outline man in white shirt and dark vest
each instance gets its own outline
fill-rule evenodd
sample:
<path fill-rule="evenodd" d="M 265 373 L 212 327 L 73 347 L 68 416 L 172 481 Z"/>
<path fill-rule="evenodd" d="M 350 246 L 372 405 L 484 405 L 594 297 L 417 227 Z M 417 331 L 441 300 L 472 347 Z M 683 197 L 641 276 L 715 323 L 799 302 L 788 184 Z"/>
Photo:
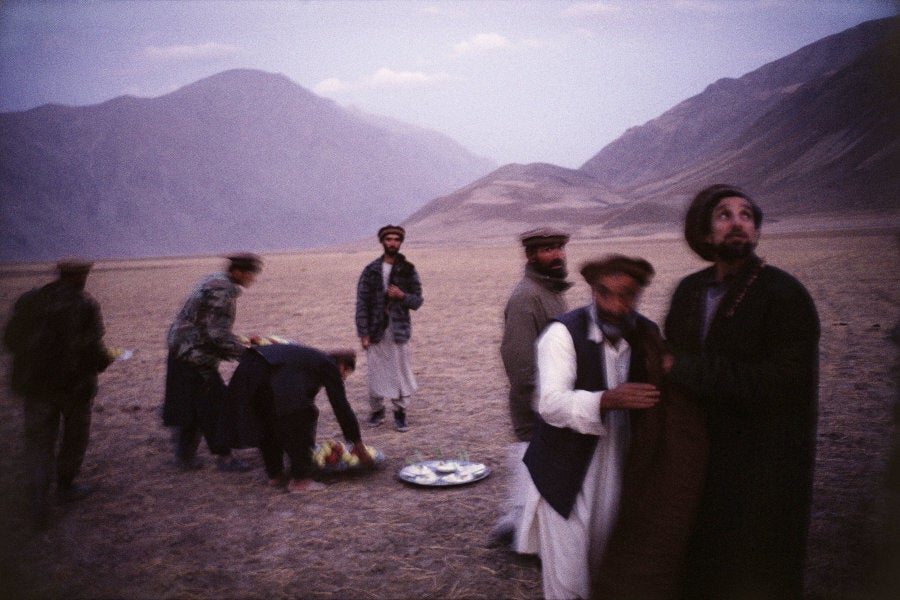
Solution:
<path fill-rule="evenodd" d="M 656 334 L 659 327 L 635 311 L 641 293 L 654 275 L 653 267 L 643 259 L 613 255 L 585 264 L 580 271 L 592 288 L 592 303 L 565 314 L 549 325 L 537 343 L 539 421 L 523 460 L 532 476 L 523 519 L 516 537 L 516 551 L 537 554 L 541 557 L 544 596 L 549 599 L 589 597 L 591 567 L 598 564 L 616 518 L 624 461 L 629 439 L 629 410 L 652 408 L 660 399 L 660 389 L 647 382 L 647 370 L 642 341 L 645 330 Z"/>

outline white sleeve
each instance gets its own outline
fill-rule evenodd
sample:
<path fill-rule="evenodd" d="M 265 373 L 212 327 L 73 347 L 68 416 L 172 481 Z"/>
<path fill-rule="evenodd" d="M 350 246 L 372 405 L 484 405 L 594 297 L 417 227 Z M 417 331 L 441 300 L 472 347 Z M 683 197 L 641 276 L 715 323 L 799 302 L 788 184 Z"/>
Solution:
<path fill-rule="evenodd" d="M 546 329 L 537 342 L 537 359 L 539 392 L 538 411 L 542 418 L 550 425 L 572 429 L 581 433 L 597 435 L 604 435 L 606 431 L 601 421 L 600 408 L 602 392 L 594 392 L 574 389 L 576 378 L 576 358 L 574 344 L 568 329 L 561 323 L 555 321 Z"/>

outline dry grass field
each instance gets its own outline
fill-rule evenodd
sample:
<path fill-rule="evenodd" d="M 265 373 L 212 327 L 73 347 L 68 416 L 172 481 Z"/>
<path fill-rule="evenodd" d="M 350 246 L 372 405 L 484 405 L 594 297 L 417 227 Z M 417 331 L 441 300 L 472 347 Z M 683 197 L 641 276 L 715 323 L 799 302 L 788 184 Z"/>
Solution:
<path fill-rule="evenodd" d="M 172 465 L 169 433 L 161 424 L 166 328 L 194 282 L 223 262 L 215 257 L 98 262 L 87 288 L 101 302 L 107 327 L 106 344 L 135 350 L 131 360 L 114 363 L 101 378 L 82 481 L 96 486 L 95 494 L 80 503 L 56 508 L 52 528 L 36 533 L 29 527 L 23 491 L 20 405 L 3 386 L 0 404 L 0 596 L 12 598 L 525 598 L 541 597 L 540 572 L 536 561 L 484 546 L 505 488 L 504 456 L 512 438 L 506 411 L 506 384 L 498 354 L 503 302 L 521 273 L 523 259 L 513 240 L 506 247 L 428 247 L 411 232 L 404 253 L 420 269 L 426 302 L 413 318 L 413 360 L 420 387 L 409 412 L 411 431 L 401 434 L 389 426 L 363 430 L 365 441 L 386 454 L 384 469 L 353 477 L 332 477 L 326 490 L 305 496 L 287 495 L 267 487 L 261 461 L 253 449 L 238 452 L 257 468 L 240 474 L 218 472 L 211 462 L 201 472 L 181 473 Z M 896 541 L 896 515 L 884 482 L 894 438 L 893 406 L 897 399 L 897 350 L 889 335 L 900 315 L 900 266 L 897 230 L 885 232 L 845 232 L 763 236 L 759 254 L 803 280 L 816 300 L 822 324 L 819 452 L 808 578 L 809 599 L 869 598 L 893 588 L 886 550 Z M 261 278 L 239 299 L 237 333 L 279 334 L 319 348 L 357 347 L 353 321 L 354 288 L 360 271 L 380 250 L 373 241 L 371 249 L 268 254 Z M 702 265 L 678 239 L 575 241 L 568 247 L 571 272 L 584 260 L 611 251 L 649 258 L 659 273 L 642 300 L 642 312 L 661 321 L 676 280 Z M 419 454 L 429 458 L 439 452 L 446 456 L 464 452 L 494 469 L 490 477 L 472 485 L 446 489 L 415 488 L 398 481 L 396 472 Z M 5 323 L 11 303 L 24 291 L 53 278 L 48 265 L 8 265 L 0 268 L 0 319 Z M 351 401 L 361 419 L 367 414 L 364 357 L 347 383 Z M 340 432 L 324 399 L 318 437 L 332 437 Z M 572 308 L 587 302 L 587 287 L 580 281 L 568 294 Z M 0 376 L 6 381 L 10 357 L 1 353 Z"/>

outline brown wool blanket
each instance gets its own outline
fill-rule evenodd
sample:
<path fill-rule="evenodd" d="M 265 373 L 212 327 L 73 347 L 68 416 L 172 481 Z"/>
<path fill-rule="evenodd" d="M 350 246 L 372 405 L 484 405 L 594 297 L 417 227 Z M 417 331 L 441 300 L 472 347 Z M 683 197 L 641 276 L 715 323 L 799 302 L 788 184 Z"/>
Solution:
<path fill-rule="evenodd" d="M 666 345 L 657 331 L 640 331 L 646 351 L 648 379 L 662 389 L 662 399 L 654 408 L 631 412 L 632 433 L 630 450 L 625 467 L 618 519 L 599 566 L 592 570 L 591 597 L 600 600 L 655 600 L 674 599 L 680 596 L 686 551 L 703 486 L 708 450 L 704 417 L 701 409 L 667 384 L 662 372 L 662 359 Z"/>

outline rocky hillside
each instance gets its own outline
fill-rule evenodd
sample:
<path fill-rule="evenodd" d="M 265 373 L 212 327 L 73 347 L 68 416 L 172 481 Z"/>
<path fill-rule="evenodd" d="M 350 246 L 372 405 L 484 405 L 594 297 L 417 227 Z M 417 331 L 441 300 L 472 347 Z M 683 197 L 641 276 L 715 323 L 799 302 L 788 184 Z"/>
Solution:
<path fill-rule="evenodd" d="M 632 129 L 600 151 L 576 172 L 539 165 L 505 167 L 446 197 L 434 201 L 410 217 L 408 224 L 430 240 L 453 239 L 460 228 L 475 224 L 485 235 L 508 240 L 517 231 L 545 222 L 563 226 L 580 236 L 643 235 L 680 230 L 684 206 L 698 189 L 715 182 L 730 182 L 745 187 L 764 207 L 768 222 L 790 223 L 790 227 L 833 227 L 862 220 L 884 226 L 900 225 L 900 111 L 900 49 L 897 18 L 869 22 L 817 42 L 737 79 L 723 79 L 644 125 Z"/>

